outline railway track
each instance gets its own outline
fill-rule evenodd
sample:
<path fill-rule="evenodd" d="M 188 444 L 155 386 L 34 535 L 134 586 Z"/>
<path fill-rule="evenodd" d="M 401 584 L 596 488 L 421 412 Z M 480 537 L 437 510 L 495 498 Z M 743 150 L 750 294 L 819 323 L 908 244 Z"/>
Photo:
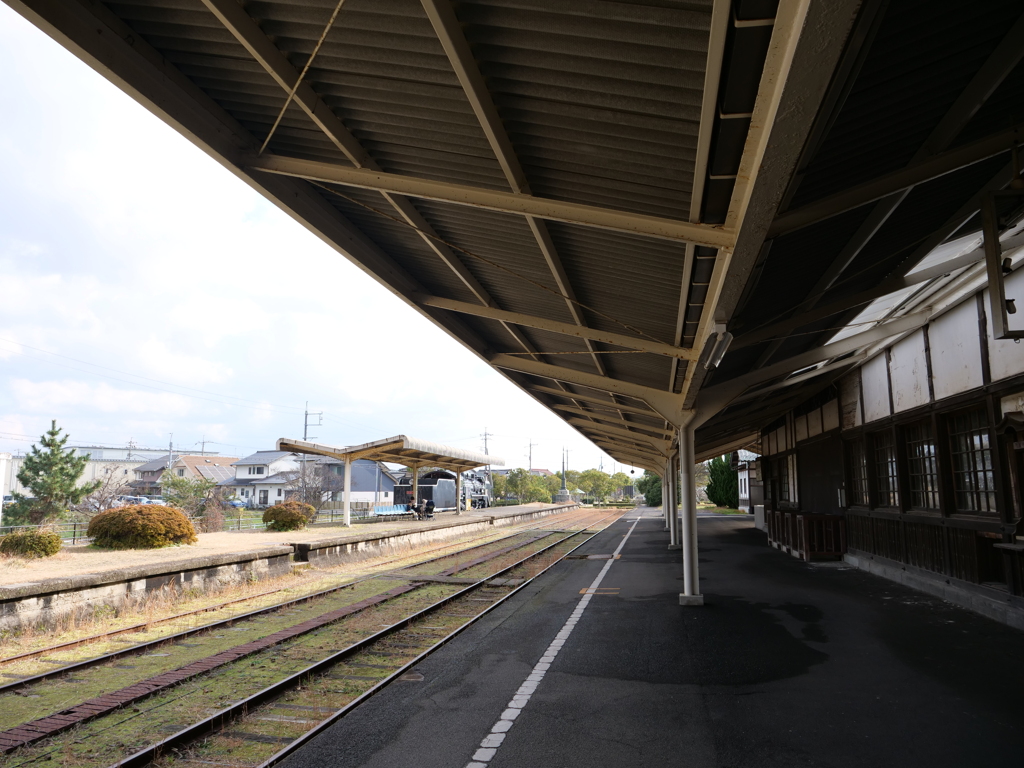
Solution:
<path fill-rule="evenodd" d="M 342 584 L 279 603 L 166 635 L 119 650 L 76 661 L 70 661 L 57 668 L 36 674 L 26 675 L 16 681 L 0 685 L 0 694 L 19 689 L 65 674 L 156 648 L 165 643 L 183 640 L 193 635 L 221 627 L 228 628 L 235 623 L 252 617 L 286 609 L 349 588 L 365 580 L 375 578 L 375 573 L 346 581 Z M 224 609 L 229 606 L 259 599 L 283 591 L 279 588 L 154 620 L 31 651 L 0 659 L 0 669 L 7 669 L 11 665 L 97 643 L 127 634 L 151 631 L 153 627 Z M 516 527 L 505 535 L 494 538 L 492 533 L 455 543 L 449 543 L 417 552 L 417 556 L 459 547 L 458 552 L 465 552 L 518 536 L 530 530 L 537 530 L 550 524 L 552 517 L 540 522 L 533 521 Z M 412 568 L 425 566 L 452 555 L 444 554 L 404 566 Z M 372 567 L 377 569 L 389 564 L 410 559 L 407 555 L 374 563 Z M 578 510 L 553 517 L 560 520 L 575 519 L 588 513 Z M 485 543 L 471 547 L 464 546 L 485 539 Z"/>
<path fill-rule="evenodd" d="M 521 585 L 580 545 L 572 541 L 591 528 L 621 514 L 604 515 L 588 512 L 572 515 L 580 531 L 540 531 L 508 546 L 493 546 L 526 531 L 360 581 L 399 580 L 404 583 L 295 623 L 271 633 L 120 688 L 0 733 L 0 751 L 17 753 L 11 765 L 29 765 L 61 751 L 77 753 L 75 764 L 104 765 L 80 746 L 108 738 L 124 746 L 136 740 L 128 733 L 143 728 L 147 744 L 153 740 L 147 721 L 184 719 L 194 712 L 197 701 L 217 705 L 219 688 L 227 684 L 229 704 L 120 761 L 118 765 L 146 765 L 161 755 L 219 731 L 203 742 L 203 748 L 247 753 L 291 744 L 302 735 L 291 732 L 334 719 L 368 694 L 386 682 L 516 590 Z M 223 730 L 228 723 L 251 718 L 254 707 L 274 710 L 256 717 L 259 733 Z M 260 683 L 266 668 L 281 660 L 270 676 L 279 678 L 237 701 L 237 691 Z M 55 749 L 31 746 L 73 729 Z M 302 688 L 315 679 L 318 706 L 311 707 Z M 369 631 L 375 619 L 387 619 L 385 628 Z M 443 614 L 443 608 L 452 605 L 467 613 Z M 351 641 L 341 650 L 335 650 L 338 640 Z M 429 616 L 433 626 L 418 626 Z M 353 675 L 352 668 L 371 674 Z"/>

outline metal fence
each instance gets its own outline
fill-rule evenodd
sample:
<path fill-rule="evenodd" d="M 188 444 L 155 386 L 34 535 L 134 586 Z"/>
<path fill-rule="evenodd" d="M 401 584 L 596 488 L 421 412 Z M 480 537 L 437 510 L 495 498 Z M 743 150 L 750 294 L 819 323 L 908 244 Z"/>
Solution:
<path fill-rule="evenodd" d="M 352 503 L 350 516 L 352 520 L 384 519 L 395 516 L 409 514 L 408 505 L 399 505 L 375 504 L 370 502 Z M 243 515 L 236 519 L 225 518 L 224 531 L 263 530 L 267 528 L 262 519 L 262 511 L 258 517 L 247 516 Z M 332 505 L 321 508 L 314 518 L 313 523 L 320 525 L 328 525 L 344 521 L 344 511 L 340 505 L 336 507 Z"/>
<path fill-rule="evenodd" d="M 92 540 L 87 537 L 88 522 L 67 522 L 58 524 L 40 525 L 0 526 L 0 537 L 13 533 L 28 531 L 50 530 L 58 534 L 65 544 L 71 544 L 84 543 Z"/>

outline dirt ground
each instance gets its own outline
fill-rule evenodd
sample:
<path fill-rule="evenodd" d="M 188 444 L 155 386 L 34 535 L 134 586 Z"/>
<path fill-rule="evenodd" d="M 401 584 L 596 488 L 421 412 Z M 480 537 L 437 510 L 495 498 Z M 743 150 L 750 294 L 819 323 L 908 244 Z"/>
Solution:
<path fill-rule="evenodd" d="M 121 568 L 151 564 L 172 562 L 212 555 L 256 550 L 270 546 L 345 536 L 371 535 L 387 531 L 413 527 L 437 525 L 439 521 L 465 519 L 475 513 L 467 513 L 457 519 L 453 513 L 440 513 L 435 521 L 420 523 L 409 520 L 382 523 L 358 524 L 346 529 L 343 525 L 315 527 L 300 531 L 272 532 L 263 530 L 198 534 L 198 544 L 150 550 L 129 550 L 113 551 L 84 546 L 65 547 L 60 553 L 48 558 L 28 560 L 11 557 L 0 557 L 0 586 L 30 582 L 53 578 L 95 573 Z M 502 514 L 523 508 L 481 509 L 480 513 Z M 546 505 L 523 505 L 533 507 Z"/>

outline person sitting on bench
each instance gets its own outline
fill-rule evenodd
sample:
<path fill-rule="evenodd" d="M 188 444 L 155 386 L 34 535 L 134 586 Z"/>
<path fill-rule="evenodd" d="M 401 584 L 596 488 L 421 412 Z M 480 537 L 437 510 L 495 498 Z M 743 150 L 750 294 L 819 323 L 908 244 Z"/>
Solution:
<path fill-rule="evenodd" d="M 424 507 L 424 517 L 427 519 L 434 519 L 435 504 L 433 500 L 426 500 Z"/>

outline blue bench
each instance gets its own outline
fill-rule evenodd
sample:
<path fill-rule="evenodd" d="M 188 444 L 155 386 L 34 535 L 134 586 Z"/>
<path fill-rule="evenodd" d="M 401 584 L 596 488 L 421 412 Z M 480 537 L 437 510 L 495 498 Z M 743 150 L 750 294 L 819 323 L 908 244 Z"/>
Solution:
<path fill-rule="evenodd" d="M 395 518 L 414 514 L 409 510 L 408 505 L 392 505 L 388 506 L 383 506 L 375 507 L 372 511 L 372 517 L 391 518 Z"/>

